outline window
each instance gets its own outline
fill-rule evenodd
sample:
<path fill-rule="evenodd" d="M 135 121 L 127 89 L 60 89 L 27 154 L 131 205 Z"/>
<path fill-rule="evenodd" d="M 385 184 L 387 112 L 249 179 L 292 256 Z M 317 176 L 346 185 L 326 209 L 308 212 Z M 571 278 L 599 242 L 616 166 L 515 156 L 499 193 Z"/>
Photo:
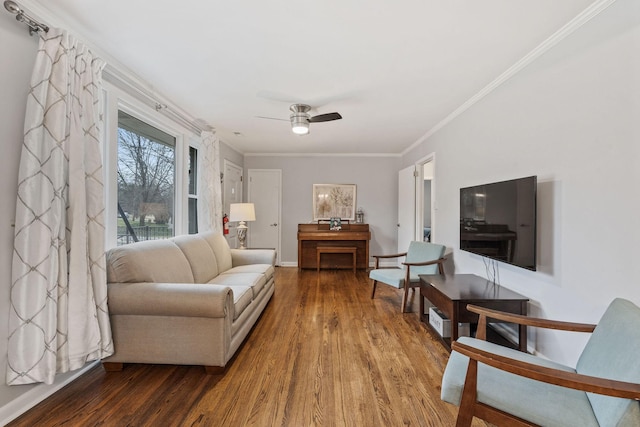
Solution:
<path fill-rule="evenodd" d="M 197 191 L 198 186 L 197 183 L 198 172 L 197 167 L 197 149 L 190 146 L 189 149 L 189 162 L 188 177 L 189 181 L 188 188 L 188 230 L 189 234 L 194 234 L 198 232 L 197 215 L 197 204 L 198 200 Z"/>
<path fill-rule="evenodd" d="M 174 203 L 176 168 L 176 138 L 122 111 L 118 111 L 117 189 L 118 218 L 117 225 L 117 244 L 120 245 L 143 240 L 163 239 L 173 236 L 175 219 Z"/>

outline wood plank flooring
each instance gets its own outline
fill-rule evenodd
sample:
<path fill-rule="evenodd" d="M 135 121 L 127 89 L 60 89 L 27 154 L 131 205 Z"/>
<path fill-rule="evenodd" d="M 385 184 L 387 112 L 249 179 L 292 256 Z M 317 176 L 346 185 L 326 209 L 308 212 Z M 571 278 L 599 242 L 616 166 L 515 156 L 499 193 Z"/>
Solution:
<path fill-rule="evenodd" d="M 364 271 L 338 270 L 299 270 L 295 268 L 277 268 L 275 295 L 224 375 L 208 376 L 200 366 L 126 365 L 122 372 L 105 372 L 100 365 L 10 424 L 10 426 L 293 426 L 454 426 L 457 408 L 440 400 L 440 383 L 448 353 L 438 339 L 419 320 L 417 295 L 412 299 L 413 313 L 400 314 L 401 292 L 380 284 L 374 300 L 370 300 L 370 283 Z M 487 426 L 482 422 L 474 419 L 474 426 Z"/>

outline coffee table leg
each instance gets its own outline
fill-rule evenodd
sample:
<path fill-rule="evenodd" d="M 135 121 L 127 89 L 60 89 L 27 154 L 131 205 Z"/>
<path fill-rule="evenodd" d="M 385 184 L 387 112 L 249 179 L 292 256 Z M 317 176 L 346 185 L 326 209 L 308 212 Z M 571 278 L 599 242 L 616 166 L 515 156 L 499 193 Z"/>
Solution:
<path fill-rule="evenodd" d="M 527 326 L 525 325 L 519 325 L 519 350 L 523 352 L 527 352 Z"/>

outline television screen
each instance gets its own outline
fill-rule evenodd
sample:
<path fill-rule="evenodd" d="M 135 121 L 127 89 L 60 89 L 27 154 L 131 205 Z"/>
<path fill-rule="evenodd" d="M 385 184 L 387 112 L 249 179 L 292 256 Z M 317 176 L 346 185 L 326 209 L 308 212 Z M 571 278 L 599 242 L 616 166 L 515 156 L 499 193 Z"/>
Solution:
<path fill-rule="evenodd" d="M 536 267 L 536 198 L 537 176 L 523 178 L 469 187 L 460 189 L 460 249 L 466 251 L 535 271 Z"/>

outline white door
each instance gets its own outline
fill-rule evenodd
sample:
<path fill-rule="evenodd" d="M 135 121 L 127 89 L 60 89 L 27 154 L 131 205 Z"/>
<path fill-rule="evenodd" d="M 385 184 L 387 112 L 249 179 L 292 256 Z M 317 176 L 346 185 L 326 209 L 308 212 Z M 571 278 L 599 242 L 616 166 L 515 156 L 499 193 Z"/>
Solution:
<path fill-rule="evenodd" d="M 281 240 L 281 203 L 282 171 L 274 169 L 248 169 L 248 202 L 254 203 L 256 220 L 249 224 L 248 239 L 250 247 L 257 248 L 275 248 L 277 253 L 276 264 L 279 265 Z"/>
<path fill-rule="evenodd" d="M 242 203 L 242 191 L 243 193 L 242 179 L 243 171 L 241 167 L 227 160 L 224 161 L 223 182 L 223 214 L 229 215 L 230 211 L 230 204 L 235 203 Z M 229 223 L 229 233 L 225 236 L 231 248 L 237 248 L 238 243 L 237 241 L 236 222 Z"/>
<path fill-rule="evenodd" d="M 398 232 L 397 236 L 398 248 L 398 253 L 406 252 L 411 241 L 415 240 L 416 232 L 416 166 L 413 165 L 400 171 L 398 181 Z M 402 258 L 399 262 L 403 261 Z"/>

